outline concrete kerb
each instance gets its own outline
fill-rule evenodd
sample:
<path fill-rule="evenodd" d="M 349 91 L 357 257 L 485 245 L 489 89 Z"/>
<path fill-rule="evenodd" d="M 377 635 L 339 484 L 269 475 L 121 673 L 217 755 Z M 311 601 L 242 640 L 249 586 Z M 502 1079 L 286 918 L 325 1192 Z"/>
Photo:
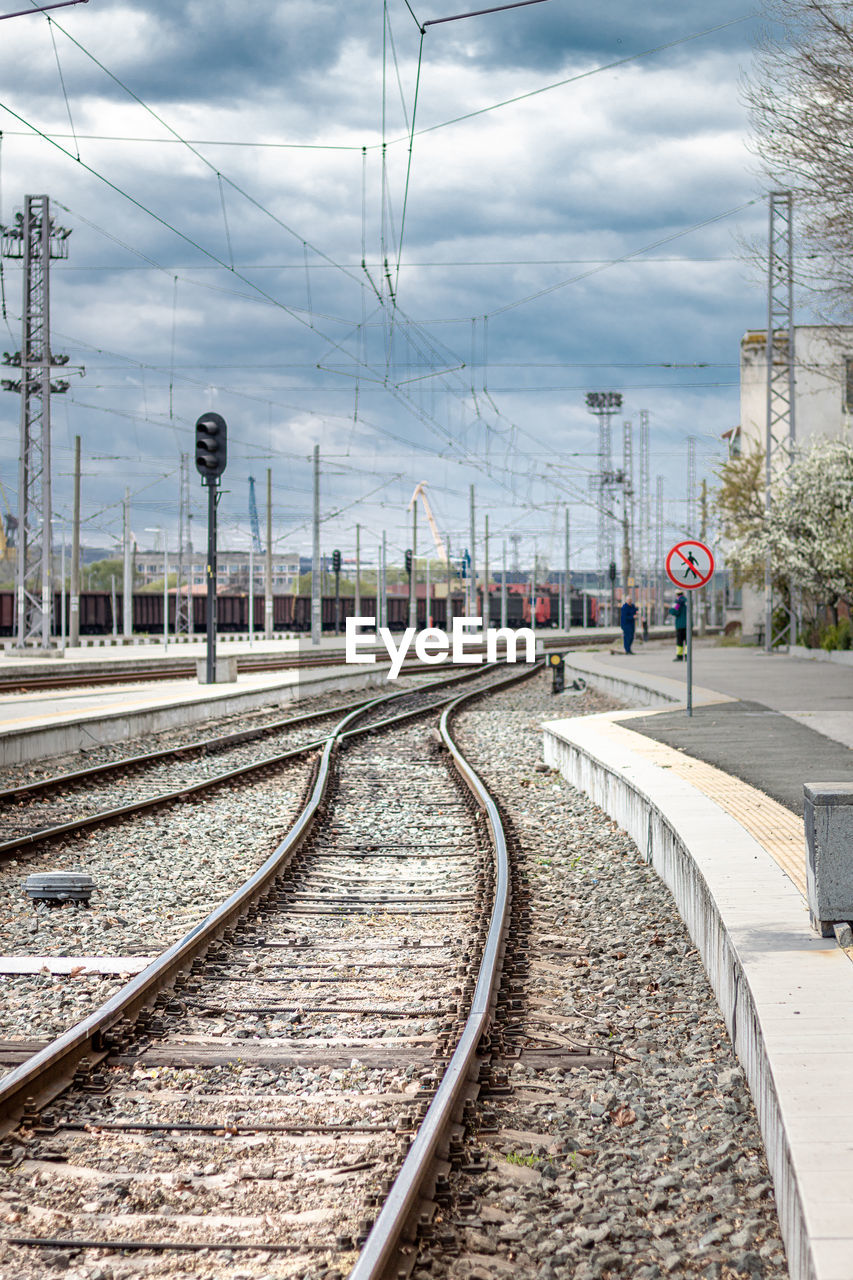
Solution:
<path fill-rule="evenodd" d="M 361 668 L 356 672 L 335 668 L 278 681 L 266 676 L 264 683 L 251 689 L 232 686 L 203 686 L 205 695 L 194 700 L 177 698 L 136 709 L 127 706 L 101 707 L 95 712 L 77 714 L 67 720 L 15 729 L 0 729 L 0 764 L 9 765 L 69 754 L 131 739 L 141 735 L 199 723 L 215 715 L 227 715 L 299 700 L 332 691 L 353 692 L 385 683 L 388 668 L 386 664 L 373 668 Z"/>
<path fill-rule="evenodd" d="M 670 890 L 703 961 L 754 1099 L 776 1192 L 777 1205 L 792 1280 L 850 1280 L 853 1239 L 853 1023 L 845 1026 L 845 1011 L 853 1008 L 853 966 L 835 942 L 817 938 L 810 927 L 806 901 L 766 850 L 729 814 L 695 787 L 631 751 L 629 733 L 612 733 L 620 713 L 545 724 L 545 761 L 585 792 L 627 831 Z M 821 1160 L 815 1161 L 815 1144 L 820 1143 Z"/>

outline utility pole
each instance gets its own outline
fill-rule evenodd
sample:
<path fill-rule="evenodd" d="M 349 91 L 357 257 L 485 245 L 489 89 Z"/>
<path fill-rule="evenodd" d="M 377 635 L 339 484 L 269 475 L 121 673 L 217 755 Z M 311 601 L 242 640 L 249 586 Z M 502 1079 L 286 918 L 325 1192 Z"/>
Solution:
<path fill-rule="evenodd" d="M 685 530 L 688 536 L 696 537 L 696 442 L 695 437 L 689 435 L 687 443 L 687 508 Z"/>
<path fill-rule="evenodd" d="M 483 623 L 484 629 L 488 629 L 490 625 L 490 590 L 489 567 L 489 517 L 487 513 L 484 518 L 484 579 L 483 602 Z"/>
<path fill-rule="evenodd" d="M 249 570 L 248 593 L 248 638 L 250 647 L 252 646 L 254 637 L 254 540 L 250 538 L 249 551 Z"/>
<path fill-rule="evenodd" d="M 702 543 L 707 545 L 707 480 L 702 478 L 700 494 L 700 531 L 699 536 Z M 701 594 L 697 602 L 699 607 L 698 632 L 700 636 L 705 636 L 707 627 L 708 601 L 704 588 L 700 588 Z"/>
<path fill-rule="evenodd" d="M 265 561 L 265 592 L 264 615 L 264 631 L 265 639 L 271 639 L 273 635 L 273 582 L 272 559 L 272 498 L 271 469 L 268 468 L 266 477 L 267 483 L 266 536 Z"/>
<path fill-rule="evenodd" d="M 382 626 L 387 627 L 387 538 L 386 531 L 383 529 L 382 540 L 381 575 L 381 587 L 380 608 L 379 612 Z"/>
<path fill-rule="evenodd" d="M 123 505 L 123 637 L 129 640 L 132 636 L 133 575 L 132 568 L 132 557 L 130 519 L 130 489 L 126 487 Z"/>
<path fill-rule="evenodd" d="M 538 552 L 534 548 L 533 565 L 530 583 L 530 597 L 531 629 L 536 630 L 536 578 L 538 563 Z"/>
<path fill-rule="evenodd" d="M 431 583 L 430 564 L 428 553 L 425 558 L 425 628 L 431 628 L 432 624 L 430 602 Z"/>
<path fill-rule="evenodd" d="M 447 550 L 447 560 L 446 564 L 447 572 L 446 622 L 445 627 L 449 635 L 452 629 L 453 614 L 452 593 L 452 578 L 453 580 L 451 549 L 451 543 L 449 534 L 445 536 L 445 542 Z"/>
<path fill-rule="evenodd" d="M 412 538 L 409 611 L 409 626 L 417 629 L 417 501 L 412 502 Z"/>
<path fill-rule="evenodd" d="M 311 640 L 312 645 L 320 645 L 322 620 L 321 614 L 320 555 L 320 515 L 319 511 L 320 491 L 320 468 L 319 445 L 315 445 L 313 453 L 313 530 L 312 561 Z"/>
<path fill-rule="evenodd" d="M 355 582 L 354 605 L 354 616 L 360 616 L 361 614 L 360 553 L 360 524 L 356 523 L 356 563 Z"/>
<path fill-rule="evenodd" d="M 570 515 L 568 505 L 565 509 L 565 554 L 564 559 L 565 569 L 563 589 L 563 617 L 561 627 L 567 633 L 571 627 L 571 581 L 570 558 Z"/>
<path fill-rule="evenodd" d="M 507 625 L 507 562 L 506 539 L 502 539 L 502 572 L 501 595 L 500 626 L 504 629 Z"/>
<path fill-rule="evenodd" d="M 181 633 L 192 634 L 192 568 L 188 569 L 187 591 L 184 595 L 185 567 L 185 554 L 187 546 L 190 500 L 189 477 L 189 454 L 182 453 L 180 459 L 179 516 L 175 629 L 176 635 Z"/>
<path fill-rule="evenodd" d="M 70 574 L 69 647 L 79 647 L 80 541 L 80 484 L 81 462 L 81 439 L 78 434 L 75 439 L 71 561 Z"/>
<path fill-rule="evenodd" d="M 657 618 L 658 625 L 663 625 L 665 620 L 664 607 L 664 557 L 665 553 L 664 542 L 664 476 L 658 475 L 656 479 L 656 518 L 655 541 L 655 595 Z"/>
<path fill-rule="evenodd" d="M 2 379 L 3 390 L 20 392 L 20 408 L 17 559 L 16 576 L 17 626 L 16 648 L 21 649 L 31 640 L 43 653 L 51 648 L 52 593 L 51 466 L 51 437 L 50 396 L 68 391 L 68 380 L 51 381 L 51 368 L 67 364 L 68 356 L 53 356 L 50 345 L 49 276 L 51 259 L 67 259 L 69 230 L 53 226 L 48 196 L 26 196 L 24 213 L 17 213 L 14 225 L 2 228 L 2 256 L 23 259 L 22 343 L 20 352 L 5 355 L 3 363 L 20 369 L 20 379 Z"/>
<path fill-rule="evenodd" d="M 622 519 L 622 570 L 623 602 L 628 596 L 632 572 L 632 546 L 633 468 L 633 427 L 629 420 L 623 423 L 623 456 L 622 479 L 623 502 Z"/>
<path fill-rule="evenodd" d="M 640 410 L 640 466 L 639 489 L 639 529 L 638 564 L 643 592 L 643 616 L 650 621 L 650 531 L 651 527 L 649 460 L 649 410 Z"/>
<path fill-rule="evenodd" d="M 477 616 L 477 581 L 475 543 L 476 536 L 475 521 L 475 492 L 474 485 L 470 484 L 470 558 L 469 581 L 469 601 L 468 616 Z"/>

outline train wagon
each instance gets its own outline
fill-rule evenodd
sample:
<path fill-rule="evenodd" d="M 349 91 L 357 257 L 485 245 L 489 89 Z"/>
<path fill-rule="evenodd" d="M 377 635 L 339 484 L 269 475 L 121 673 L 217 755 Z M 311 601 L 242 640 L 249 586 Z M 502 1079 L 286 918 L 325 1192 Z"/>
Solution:
<path fill-rule="evenodd" d="M 81 592 L 79 601 L 80 635 L 107 635 L 113 632 L 113 602 L 110 592 Z M 311 633 L 311 597 L 288 594 L 273 596 L 273 628 L 275 632 Z M 134 634 L 156 636 L 163 635 L 163 594 L 138 592 L 133 594 L 132 627 Z M 217 597 L 217 630 L 227 633 L 247 633 L 248 625 L 249 596 L 225 594 Z M 526 586 L 513 584 L 507 594 L 507 626 L 515 628 L 530 625 L 530 600 Z M 538 587 L 536 597 L 536 626 L 556 626 L 559 618 L 559 591 Z M 387 596 L 387 624 L 393 632 L 402 632 L 409 624 L 409 601 L 406 595 Z M 0 635 L 14 635 L 15 612 L 14 591 L 0 591 Z M 203 636 L 206 631 L 206 596 L 193 595 L 193 632 Z M 430 600 L 430 620 L 433 627 L 447 629 L 447 600 L 443 597 Z M 335 597 L 326 595 L 321 601 L 322 630 L 327 633 L 334 631 L 336 611 Z M 488 624 L 496 628 L 501 623 L 501 595 L 499 587 L 492 587 L 488 601 Z M 260 592 L 253 599 L 253 620 L 255 633 L 262 634 L 265 623 L 265 598 Z M 571 626 L 583 626 L 585 602 L 580 592 L 571 593 Z M 355 599 L 351 594 L 340 598 L 340 631 L 344 632 L 346 619 L 354 615 Z M 465 595 L 458 591 L 451 596 L 453 618 L 466 616 Z M 377 601 L 375 596 L 361 596 L 360 615 L 376 617 Z M 53 622 L 55 635 L 61 633 L 61 592 L 54 595 Z M 596 626 L 599 613 L 596 599 L 587 597 L 587 623 Z M 428 625 L 426 598 L 418 599 L 417 626 L 422 629 Z M 115 598 L 115 627 L 120 632 L 123 626 L 122 594 Z M 175 633 L 176 596 L 169 595 L 169 634 Z M 65 596 L 65 635 L 69 629 L 70 602 Z M 476 611 L 480 617 L 484 602 L 479 592 Z"/>

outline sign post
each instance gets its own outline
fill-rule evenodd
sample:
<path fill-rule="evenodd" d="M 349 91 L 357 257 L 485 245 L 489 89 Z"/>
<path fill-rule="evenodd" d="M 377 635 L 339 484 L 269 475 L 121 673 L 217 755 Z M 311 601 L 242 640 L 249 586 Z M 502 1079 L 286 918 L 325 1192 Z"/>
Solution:
<path fill-rule="evenodd" d="M 673 546 L 665 558 L 665 570 L 668 577 L 682 591 L 687 591 L 687 631 L 686 636 L 687 682 L 687 699 L 686 712 L 689 717 L 693 715 L 692 696 L 692 667 L 693 591 L 707 584 L 713 575 L 715 563 L 713 553 L 705 544 L 694 539 L 687 539 Z"/>

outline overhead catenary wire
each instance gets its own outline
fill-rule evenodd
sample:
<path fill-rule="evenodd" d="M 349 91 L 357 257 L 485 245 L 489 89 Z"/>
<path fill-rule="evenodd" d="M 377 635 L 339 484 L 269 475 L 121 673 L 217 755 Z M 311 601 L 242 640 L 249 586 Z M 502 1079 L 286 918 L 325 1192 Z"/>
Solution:
<path fill-rule="evenodd" d="M 444 370 L 437 370 L 434 374 L 430 375 L 424 375 L 427 376 L 434 376 L 432 377 L 445 376 L 450 370 L 442 369 Z M 452 394 L 459 394 L 458 388 L 454 390 L 453 388 L 448 388 L 449 392 L 450 390 Z M 274 300 L 273 305 L 279 305 Z M 336 263 L 335 265 L 335 269 L 338 269 Z M 398 263 L 400 260 L 399 255 L 398 257 Z M 303 250 L 304 248 L 304 242 L 303 244 Z M 220 264 L 224 266 L 226 264 Z M 556 287 L 561 287 L 560 285 Z M 245 296 L 244 294 L 240 296 Z M 217 267 L 218 270 L 218 264 Z"/>

